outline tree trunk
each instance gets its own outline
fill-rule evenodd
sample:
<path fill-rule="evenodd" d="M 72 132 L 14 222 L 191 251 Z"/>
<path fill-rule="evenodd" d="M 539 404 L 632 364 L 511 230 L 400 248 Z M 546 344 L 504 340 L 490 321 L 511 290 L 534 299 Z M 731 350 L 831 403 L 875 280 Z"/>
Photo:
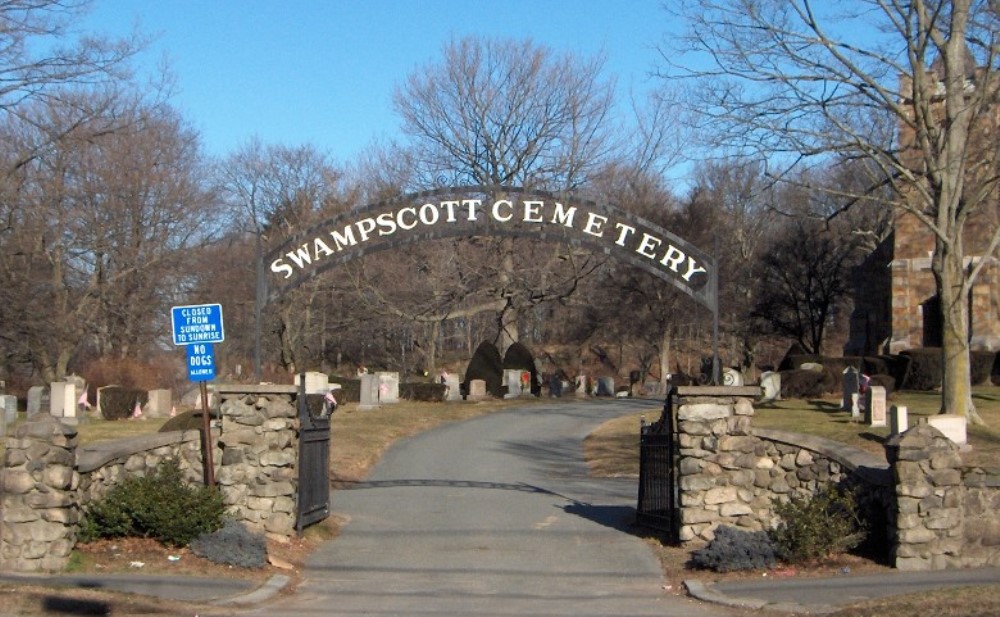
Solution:
<path fill-rule="evenodd" d="M 660 380 L 662 393 L 666 394 L 668 385 L 668 377 L 671 371 L 670 367 L 671 355 L 672 337 L 669 330 L 664 329 L 661 335 L 661 340 L 659 353 Z"/>
<path fill-rule="evenodd" d="M 963 282 L 965 278 L 960 255 L 950 250 L 946 244 L 939 241 L 935 253 L 933 269 L 938 283 L 942 321 L 942 359 L 944 368 L 942 388 L 941 413 L 959 414 L 965 417 L 970 424 L 986 424 L 977 412 L 972 401 L 970 348 L 969 297 Z"/>

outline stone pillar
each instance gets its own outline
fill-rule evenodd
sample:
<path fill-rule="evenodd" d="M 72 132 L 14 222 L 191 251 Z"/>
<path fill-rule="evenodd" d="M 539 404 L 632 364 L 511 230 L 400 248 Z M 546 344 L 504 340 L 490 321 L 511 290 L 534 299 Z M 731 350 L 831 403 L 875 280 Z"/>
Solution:
<path fill-rule="evenodd" d="M 721 524 L 735 525 L 754 530 L 761 528 L 756 510 L 767 509 L 767 504 L 759 503 L 754 491 L 755 471 L 759 457 L 755 455 L 760 441 L 750 433 L 754 411 L 751 400 L 760 395 L 760 387 L 678 387 L 679 491 L 681 509 L 679 539 L 684 544 L 702 544 L 713 539 L 715 528 Z"/>
<path fill-rule="evenodd" d="M 295 386 L 220 386 L 218 388 L 221 399 L 222 429 L 219 441 L 222 453 L 217 479 L 225 502 L 233 516 L 254 529 L 284 535 L 292 535 L 295 530 L 299 422 L 293 397 L 298 393 Z"/>
<path fill-rule="evenodd" d="M 15 428 L 13 437 L 7 439 L 2 476 L 3 519 L 0 523 L 0 569 L 18 572 L 56 572 L 64 569 L 75 544 L 79 513 L 76 492 L 81 476 L 74 470 L 77 434 L 75 429 L 50 416 L 41 415 Z"/>
<path fill-rule="evenodd" d="M 892 466 L 897 500 L 896 525 L 897 537 L 893 552 L 894 567 L 901 570 L 936 570 L 962 566 L 961 557 L 963 542 L 963 503 L 966 495 L 961 473 L 962 461 L 957 446 L 938 430 L 928 424 L 921 424 L 887 441 L 887 456 Z"/>

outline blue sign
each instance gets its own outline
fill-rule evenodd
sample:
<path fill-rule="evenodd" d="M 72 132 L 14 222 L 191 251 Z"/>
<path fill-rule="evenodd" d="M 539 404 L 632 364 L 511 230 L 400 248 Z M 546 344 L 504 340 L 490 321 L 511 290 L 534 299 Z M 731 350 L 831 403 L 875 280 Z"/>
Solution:
<path fill-rule="evenodd" d="M 209 381 L 215 378 L 215 367 L 214 348 L 212 344 L 191 344 L 187 346 L 187 360 L 188 376 L 191 381 Z"/>
<path fill-rule="evenodd" d="M 197 305 L 172 307 L 171 314 L 173 333 L 173 345 L 189 345 L 199 343 L 219 343 L 224 341 L 222 309 L 220 304 Z"/>

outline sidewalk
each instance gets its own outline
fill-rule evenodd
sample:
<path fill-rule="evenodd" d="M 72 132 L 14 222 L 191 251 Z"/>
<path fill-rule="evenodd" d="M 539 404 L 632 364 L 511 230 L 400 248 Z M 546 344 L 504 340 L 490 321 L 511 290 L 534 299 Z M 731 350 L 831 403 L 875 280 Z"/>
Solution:
<path fill-rule="evenodd" d="M 62 574 L 54 575 L 0 574 L 0 582 L 88 589 L 99 589 L 150 596 L 171 600 L 218 604 L 252 604 L 266 600 L 275 595 L 290 582 L 289 577 L 280 575 L 273 576 L 262 584 L 238 578 L 209 578 L 190 576 L 134 574 L 84 574 L 76 575 Z"/>
<path fill-rule="evenodd" d="M 690 595 L 700 600 L 736 607 L 759 609 L 764 608 L 799 613 L 821 614 L 833 612 L 848 604 L 867 600 L 944 588 L 994 584 L 1000 584 L 1000 568 L 979 568 L 971 569 L 918 572 L 904 572 L 896 571 L 872 575 L 817 578 L 765 578 L 727 582 L 715 584 L 688 579 L 684 583 Z"/>

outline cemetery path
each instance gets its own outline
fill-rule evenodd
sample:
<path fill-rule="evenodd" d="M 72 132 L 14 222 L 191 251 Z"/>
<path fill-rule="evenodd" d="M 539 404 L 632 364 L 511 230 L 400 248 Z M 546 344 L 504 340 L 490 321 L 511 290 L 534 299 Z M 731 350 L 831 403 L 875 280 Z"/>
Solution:
<path fill-rule="evenodd" d="M 349 521 L 337 538 L 321 546 L 310 558 L 297 593 L 257 608 L 258 613 L 272 615 L 528 615 L 709 617 L 729 614 L 721 607 L 705 604 L 665 591 L 659 563 L 642 540 L 622 531 L 634 518 L 636 479 L 591 479 L 582 456 L 582 439 L 603 421 L 658 404 L 649 400 L 563 402 L 507 411 L 436 429 L 393 446 L 366 481 L 333 494 L 332 510 Z"/>

